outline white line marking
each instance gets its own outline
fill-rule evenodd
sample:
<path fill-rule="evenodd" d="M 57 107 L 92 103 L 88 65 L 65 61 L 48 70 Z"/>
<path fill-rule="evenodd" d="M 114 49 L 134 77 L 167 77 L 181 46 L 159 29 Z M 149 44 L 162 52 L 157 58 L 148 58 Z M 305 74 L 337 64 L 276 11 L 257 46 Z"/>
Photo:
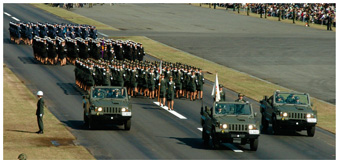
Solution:
<path fill-rule="evenodd" d="M 10 16 L 11 16 L 9 13 L 5 12 L 4 13 L 5 15 Z"/>
<path fill-rule="evenodd" d="M 233 144 L 227 143 L 224 145 L 229 148 L 235 152 L 243 152 L 243 151 L 236 148 Z"/>
<path fill-rule="evenodd" d="M 107 37 L 109 36 L 103 33 L 99 32 L 97 33 L 105 37 Z"/>
<path fill-rule="evenodd" d="M 185 117 L 173 110 L 168 110 L 168 108 L 169 107 L 165 106 L 160 107 L 172 114 L 176 116 L 180 119 L 188 119 Z M 154 102 L 155 104 L 159 106 L 159 102 Z"/>
<path fill-rule="evenodd" d="M 234 145 L 229 143 L 225 143 L 224 145 L 235 152 L 239 153 L 242 152 L 244 151 L 240 150 L 234 146 Z M 201 131 L 204 129 L 202 128 L 196 128 Z"/>
<path fill-rule="evenodd" d="M 11 17 L 15 20 L 17 21 L 21 21 L 15 17 Z"/>

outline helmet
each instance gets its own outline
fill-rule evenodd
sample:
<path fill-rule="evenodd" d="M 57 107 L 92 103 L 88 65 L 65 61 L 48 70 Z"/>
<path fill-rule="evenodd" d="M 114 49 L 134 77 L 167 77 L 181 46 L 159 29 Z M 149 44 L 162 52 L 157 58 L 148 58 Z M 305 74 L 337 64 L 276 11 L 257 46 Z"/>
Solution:
<path fill-rule="evenodd" d="M 43 92 L 42 91 L 38 91 L 37 94 L 37 96 L 43 96 Z"/>
<path fill-rule="evenodd" d="M 20 160 L 26 160 L 27 158 L 26 154 L 22 153 L 18 156 L 19 161 Z"/>

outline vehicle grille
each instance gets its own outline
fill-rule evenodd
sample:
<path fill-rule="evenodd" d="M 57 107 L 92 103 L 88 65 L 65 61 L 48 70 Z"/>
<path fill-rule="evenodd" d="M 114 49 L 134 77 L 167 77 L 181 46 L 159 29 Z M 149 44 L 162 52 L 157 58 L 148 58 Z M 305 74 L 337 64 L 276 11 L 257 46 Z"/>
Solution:
<path fill-rule="evenodd" d="M 289 119 L 300 119 L 298 120 L 302 119 L 306 119 L 306 113 L 289 113 L 288 115 Z"/>
<path fill-rule="evenodd" d="M 248 125 L 242 124 L 230 124 L 229 127 L 229 131 L 233 131 L 246 132 L 248 129 Z"/>
<path fill-rule="evenodd" d="M 109 114 L 120 114 L 121 111 L 120 108 L 114 107 L 103 107 L 103 112 Z"/>

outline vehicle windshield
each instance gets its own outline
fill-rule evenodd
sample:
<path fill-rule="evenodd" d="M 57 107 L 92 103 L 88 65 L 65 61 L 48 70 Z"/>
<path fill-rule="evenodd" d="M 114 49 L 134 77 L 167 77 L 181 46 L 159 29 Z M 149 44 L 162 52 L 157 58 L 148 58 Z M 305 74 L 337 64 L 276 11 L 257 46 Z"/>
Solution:
<path fill-rule="evenodd" d="M 275 103 L 288 104 L 300 104 L 305 105 L 309 104 L 309 99 L 307 94 L 290 93 L 284 93 L 276 92 L 275 95 Z"/>
<path fill-rule="evenodd" d="M 124 98 L 126 97 L 126 93 L 123 88 L 95 88 L 92 93 L 92 97 L 95 98 Z"/>
<path fill-rule="evenodd" d="M 251 113 L 251 109 L 249 104 L 216 104 L 215 109 L 215 114 L 218 115 L 250 115 Z"/>

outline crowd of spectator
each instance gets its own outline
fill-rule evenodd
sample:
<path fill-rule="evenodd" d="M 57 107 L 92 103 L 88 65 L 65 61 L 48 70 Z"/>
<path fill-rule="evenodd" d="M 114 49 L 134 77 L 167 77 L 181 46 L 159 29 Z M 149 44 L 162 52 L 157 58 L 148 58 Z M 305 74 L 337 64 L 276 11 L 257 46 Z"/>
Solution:
<path fill-rule="evenodd" d="M 298 3 L 296 4 L 267 4 L 266 8 L 267 14 L 267 16 L 278 17 L 279 15 L 279 10 L 281 10 L 281 19 L 293 19 L 293 11 L 295 8 L 295 20 L 301 21 L 303 22 L 307 22 L 309 18 L 310 23 L 312 23 L 324 25 L 328 23 L 328 17 L 331 17 L 333 21 L 336 17 L 336 7 L 335 3 L 331 4 L 325 3 L 308 3 L 310 4 L 302 3 Z M 251 11 L 255 13 L 260 14 L 260 10 L 261 11 L 265 14 L 265 4 L 251 4 L 250 7 L 251 7 Z M 335 26 L 335 22 L 334 20 L 333 23 L 334 28 Z"/>
<path fill-rule="evenodd" d="M 267 16 L 273 17 L 277 17 L 280 15 L 281 19 L 293 19 L 293 10 L 295 10 L 295 20 L 298 21 L 307 22 L 316 24 L 327 25 L 329 21 L 334 28 L 336 25 L 336 3 L 296 3 L 292 4 L 292 3 L 287 4 L 287 3 L 283 4 L 273 3 L 264 4 L 260 3 L 244 3 L 240 4 L 236 3 L 237 4 L 229 3 L 217 3 L 216 5 L 220 7 L 233 8 L 233 7 L 247 10 L 249 6 L 251 13 L 264 14 L 266 11 Z"/>

